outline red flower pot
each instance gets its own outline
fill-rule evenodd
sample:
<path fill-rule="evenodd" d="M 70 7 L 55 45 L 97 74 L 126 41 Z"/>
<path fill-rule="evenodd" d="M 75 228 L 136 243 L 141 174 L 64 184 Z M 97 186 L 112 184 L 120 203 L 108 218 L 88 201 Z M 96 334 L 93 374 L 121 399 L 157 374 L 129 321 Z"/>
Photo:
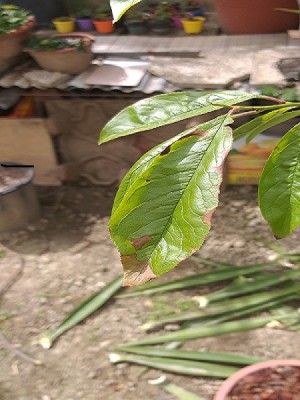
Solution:
<path fill-rule="evenodd" d="M 274 368 L 287 366 L 294 367 L 300 367 L 300 360 L 293 359 L 289 360 L 272 360 L 255 364 L 241 369 L 230 377 L 226 379 L 220 387 L 213 400 L 230 400 L 230 395 L 235 386 L 243 379 L 251 374 L 256 373 L 265 369 L 270 369 Z"/>
<path fill-rule="evenodd" d="M 285 32 L 290 29 L 297 29 L 299 24 L 299 15 L 275 10 L 278 8 L 298 9 L 297 0 L 219 0 L 215 0 L 215 6 L 218 16 L 221 28 L 225 34 L 260 34 Z"/>

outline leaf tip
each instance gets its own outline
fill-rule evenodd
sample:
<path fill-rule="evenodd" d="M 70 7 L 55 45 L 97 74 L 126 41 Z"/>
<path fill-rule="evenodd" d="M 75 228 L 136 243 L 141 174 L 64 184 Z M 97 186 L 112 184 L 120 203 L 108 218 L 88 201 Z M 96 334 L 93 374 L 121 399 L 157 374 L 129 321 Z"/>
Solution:
<path fill-rule="evenodd" d="M 124 268 L 124 275 L 123 286 L 136 286 L 144 284 L 149 281 L 157 277 L 153 272 L 150 267 L 147 263 L 147 261 L 141 261 L 137 259 L 136 255 L 132 254 L 133 255 L 121 256 L 122 263 Z"/>

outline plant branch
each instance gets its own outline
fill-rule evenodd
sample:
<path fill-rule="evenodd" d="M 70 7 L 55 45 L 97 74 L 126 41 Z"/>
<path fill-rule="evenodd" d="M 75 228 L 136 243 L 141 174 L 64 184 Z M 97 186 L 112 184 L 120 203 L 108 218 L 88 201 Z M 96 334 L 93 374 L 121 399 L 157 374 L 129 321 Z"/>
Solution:
<path fill-rule="evenodd" d="M 34 359 L 26 354 L 20 350 L 14 347 L 4 335 L 0 330 L 0 338 L 5 348 L 13 353 L 25 361 L 32 363 L 36 365 L 40 365 L 43 363 L 39 360 Z"/>

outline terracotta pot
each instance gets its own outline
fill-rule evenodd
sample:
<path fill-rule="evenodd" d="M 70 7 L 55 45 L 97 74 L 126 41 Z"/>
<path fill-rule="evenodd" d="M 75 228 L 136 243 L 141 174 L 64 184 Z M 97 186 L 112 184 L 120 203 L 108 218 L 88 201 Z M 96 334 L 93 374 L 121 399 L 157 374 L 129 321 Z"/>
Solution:
<path fill-rule="evenodd" d="M 60 50 L 52 51 L 37 51 L 29 48 L 24 50 L 30 54 L 35 60 L 41 68 L 51 72 L 59 72 L 68 74 L 73 75 L 78 74 L 82 72 L 88 67 L 93 56 L 91 49 L 92 44 L 94 39 L 91 35 L 83 33 L 72 33 L 68 34 L 51 35 L 51 37 L 79 38 L 83 38 L 85 42 L 86 51 L 78 51 L 75 49 L 69 48 Z"/>
<path fill-rule="evenodd" d="M 93 23 L 97 31 L 98 32 L 103 34 L 112 33 L 114 30 L 113 20 L 94 20 Z"/>
<path fill-rule="evenodd" d="M 36 25 L 36 20 L 33 16 L 29 18 L 28 23 L 22 26 L 18 29 L 10 32 L 6 34 L 0 35 L 0 72 L 2 72 L 6 69 L 13 65 L 17 60 L 23 49 L 24 45 L 23 46 L 24 41 L 28 39 L 34 26 Z"/>
<path fill-rule="evenodd" d="M 282 366 L 289 366 L 300 367 L 300 360 L 293 359 L 289 360 L 272 360 L 255 364 L 241 369 L 230 377 L 226 379 L 220 387 L 213 400 L 229 400 L 229 394 L 239 381 L 248 375 L 259 371 L 265 369 L 270 368 L 274 368 Z"/>
<path fill-rule="evenodd" d="M 290 29 L 297 29 L 299 24 L 299 15 L 276 10 L 276 8 L 283 8 L 298 9 L 297 0 L 219 0 L 215 0 L 215 6 L 222 31 L 227 34 L 261 34 L 285 32 Z"/>

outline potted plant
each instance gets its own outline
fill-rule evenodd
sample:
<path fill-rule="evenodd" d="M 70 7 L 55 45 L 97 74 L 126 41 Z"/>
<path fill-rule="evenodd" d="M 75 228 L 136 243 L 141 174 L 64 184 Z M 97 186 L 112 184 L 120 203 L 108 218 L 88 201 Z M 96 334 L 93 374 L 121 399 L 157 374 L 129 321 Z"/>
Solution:
<path fill-rule="evenodd" d="M 252 365 L 241 369 L 226 380 L 221 386 L 215 396 L 213 400 L 236 400 L 249 399 L 264 400 L 281 399 L 298 400 L 300 391 L 300 360 L 272 360 Z"/>
<path fill-rule="evenodd" d="M 204 12 L 203 6 L 201 4 L 198 0 L 186 0 L 179 3 L 173 3 L 170 8 L 171 12 L 171 18 L 175 27 L 178 29 L 185 29 L 186 33 L 197 33 L 201 32 L 203 26 L 204 20 L 197 21 L 197 19 L 193 17 L 198 17 L 203 16 Z M 191 24 L 187 23 L 188 28 L 184 28 L 182 20 L 187 20 L 193 22 Z"/>
<path fill-rule="evenodd" d="M 125 25 L 129 33 L 135 35 L 142 35 L 147 33 L 149 29 L 148 22 L 148 18 L 145 12 L 140 9 L 135 7 L 126 12 L 125 17 Z"/>
<path fill-rule="evenodd" d="M 276 9 L 283 8 L 297 9 L 297 0 L 254 0 L 250 2 L 249 0 L 215 0 L 215 7 L 219 20 L 220 26 L 223 32 L 227 34 L 259 34 L 285 32 L 290 29 L 297 29 L 299 24 L 299 17 L 295 14 L 286 14 L 284 17 L 281 12 Z"/>
<path fill-rule="evenodd" d="M 204 8 L 202 2 L 198 0 L 185 0 L 184 7 L 186 12 L 190 13 L 195 16 L 203 16 L 204 12 Z"/>
<path fill-rule="evenodd" d="M 69 33 L 74 31 L 75 27 L 75 19 L 72 17 L 67 16 L 64 16 L 56 18 L 52 21 L 58 33 Z"/>
<path fill-rule="evenodd" d="M 151 30 L 156 33 L 161 34 L 166 34 L 170 32 L 171 28 L 171 24 L 170 11 L 168 5 L 168 3 L 163 1 L 164 2 L 159 3 L 158 5 L 154 6 L 150 12 L 150 20 L 149 18 L 150 26 Z"/>
<path fill-rule="evenodd" d="M 76 12 L 76 23 L 78 27 L 81 31 L 92 31 L 94 27 L 93 28 L 93 24 L 91 16 L 91 10 L 88 8 L 82 8 Z"/>
<path fill-rule="evenodd" d="M 203 17 L 199 16 L 195 16 L 189 15 L 187 13 L 187 16 L 181 19 L 181 20 L 185 33 L 190 34 L 196 34 L 202 32 L 205 20 L 207 20 Z"/>
<path fill-rule="evenodd" d="M 91 49 L 93 39 L 90 35 L 82 33 L 74 33 L 74 34 L 52 35 L 54 36 L 43 38 L 32 38 L 26 43 L 26 47 L 24 51 L 28 52 L 43 69 L 53 72 L 59 72 L 73 75 L 83 72 L 89 65 L 93 55 Z"/>
<path fill-rule="evenodd" d="M 96 11 L 94 18 L 93 23 L 96 29 L 99 33 L 105 34 L 110 33 L 114 31 L 113 19 L 112 15 L 111 10 L 109 7 L 104 5 L 97 8 Z"/>
<path fill-rule="evenodd" d="M 30 11 L 24 9 L 16 6 L 6 5 L 0 5 L 0 72 L 3 71 L 15 62 L 22 51 L 24 42 L 29 36 L 37 21 Z"/>

